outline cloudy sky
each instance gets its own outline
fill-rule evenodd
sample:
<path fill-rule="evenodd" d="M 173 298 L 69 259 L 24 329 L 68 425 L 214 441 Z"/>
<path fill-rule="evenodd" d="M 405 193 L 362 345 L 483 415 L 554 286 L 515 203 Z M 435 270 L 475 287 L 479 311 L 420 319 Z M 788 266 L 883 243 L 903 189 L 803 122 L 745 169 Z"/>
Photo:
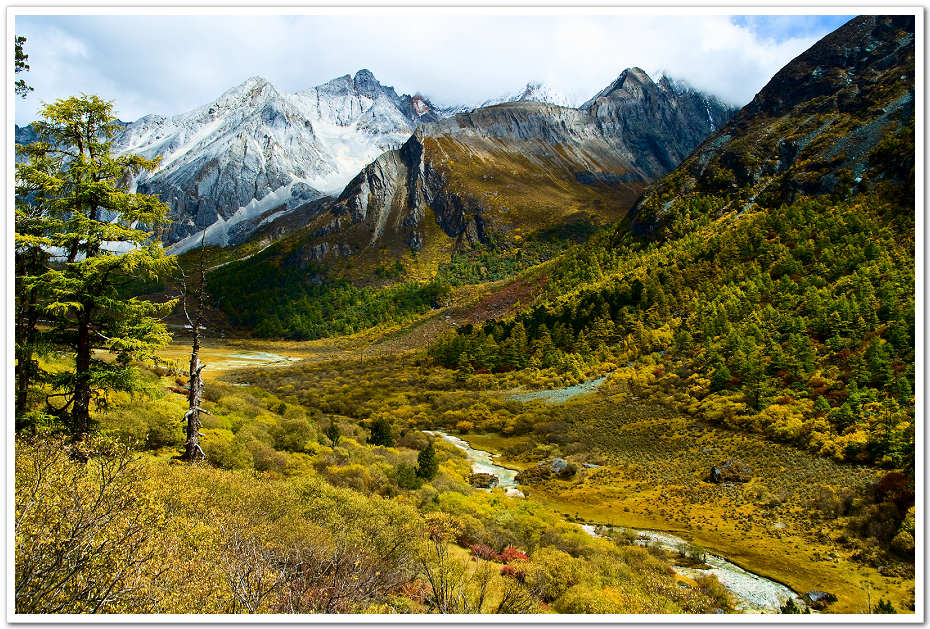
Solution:
<path fill-rule="evenodd" d="M 579 103 L 602 89 L 626 67 L 638 65 L 657 78 L 662 71 L 738 105 L 746 104 L 780 67 L 852 16 L 598 15 L 425 15 L 422 9 L 415 14 L 182 16 L 162 15 L 17 15 L 15 33 L 27 37 L 26 50 L 32 70 L 22 76 L 35 90 L 26 100 L 17 99 L 16 120 L 20 125 L 34 119 L 41 103 L 84 92 L 114 100 L 117 116 L 130 121 L 150 113 L 177 114 L 208 102 L 252 75 L 262 75 L 282 91 L 294 92 L 367 67 L 382 83 L 394 86 L 398 93 L 421 93 L 441 104 L 476 104 L 495 96 L 514 92 L 528 81 L 544 81 Z"/>

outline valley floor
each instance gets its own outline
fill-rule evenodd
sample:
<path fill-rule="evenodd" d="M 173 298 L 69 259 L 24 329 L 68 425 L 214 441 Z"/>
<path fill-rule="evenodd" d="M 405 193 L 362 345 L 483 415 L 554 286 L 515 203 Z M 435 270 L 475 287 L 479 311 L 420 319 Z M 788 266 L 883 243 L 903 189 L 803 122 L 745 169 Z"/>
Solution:
<path fill-rule="evenodd" d="M 520 487 L 528 498 L 568 521 L 668 531 L 727 558 L 743 568 L 785 584 L 798 593 L 821 589 L 839 597 L 829 612 L 864 613 L 871 602 L 886 598 L 903 612 L 913 601 L 914 583 L 913 566 L 902 562 L 878 562 L 848 533 L 851 517 L 840 516 L 836 503 L 876 482 L 883 472 L 866 466 L 845 465 L 759 437 L 732 432 L 671 412 L 655 401 L 636 397 L 621 378 L 609 378 L 595 393 L 579 396 L 559 405 L 534 402 L 515 404 L 500 388 L 507 384 L 493 383 L 486 389 L 454 380 L 448 370 L 427 367 L 397 348 L 415 344 L 417 326 L 440 326 L 448 315 L 440 311 L 404 329 L 383 333 L 302 343 L 231 340 L 208 342 L 204 362 L 216 361 L 211 378 L 258 387 L 275 394 L 291 393 L 303 404 L 355 421 L 383 412 L 407 428 L 448 430 L 468 440 L 473 446 L 500 454 L 499 463 L 522 470 L 556 454 L 579 464 L 579 472 L 570 480 L 548 480 Z M 754 471 L 749 483 L 713 484 L 706 479 L 712 465 L 739 458 Z M 483 426 L 500 425 L 499 416 L 511 417 L 530 410 L 550 431 L 480 431 Z M 248 352 L 270 352 L 281 357 L 244 371 L 234 359 Z M 433 407 L 456 407 L 439 416 L 421 412 L 431 397 Z M 179 341 L 163 353 L 168 358 L 183 357 L 185 345 Z M 353 405 L 352 396 L 367 396 L 363 404 Z M 596 463 L 598 468 L 583 468 L 582 462 Z"/>

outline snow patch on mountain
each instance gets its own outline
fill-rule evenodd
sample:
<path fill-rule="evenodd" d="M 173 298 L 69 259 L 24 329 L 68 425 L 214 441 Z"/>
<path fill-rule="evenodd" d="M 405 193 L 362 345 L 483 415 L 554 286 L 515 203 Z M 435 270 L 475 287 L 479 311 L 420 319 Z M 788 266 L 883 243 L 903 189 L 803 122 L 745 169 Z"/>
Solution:
<path fill-rule="evenodd" d="M 380 84 L 369 70 L 360 70 L 354 75 L 340 76 L 319 86 L 291 94 L 281 93 L 262 77 L 252 77 L 223 93 L 215 101 L 176 116 L 150 115 L 128 124 L 113 144 L 117 153 L 134 153 L 162 160 L 157 170 L 143 173 L 133 181 L 136 191 L 157 194 L 171 205 L 171 222 L 165 236 L 167 242 L 187 241 L 207 229 L 209 238 L 219 242 L 230 225 L 242 222 L 239 212 L 256 199 L 265 201 L 297 180 L 312 189 L 316 197 L 337 194 L 365 166 L 385 151 L 401 146 L 420 123 L 437 121 L 456 112 L 433 106 L 425 96 L 399 96 L 392 87 Z"/>
<path fill-rule="evenodd" d="M 204 230 L 199 231 L 169 246 L 166 250 L 169 255 L 178 255 L 200 246 L 201 243 L 223 247 L 228 246 L 235 228 L 247 223 L 257 227 L 283 215 L 318 196 L 305 182 L 294 181 L 271 192 L 260 199 L 254 199 L 227 218 L 217 216 L 216 220 Z M 269 216 L 264 216 L 267 212 L 283 207 Z"/>
<path fill-rule="evenodd" d="M 576 105 L 566 95 L 548 85 L 541 82 L 529 82 L 521 89 L 513 93 L 490 99 L 482 103 L 482 107 L 490 106 L 510 102 L 515 102 L 526 101 L 547 103 L 567 107 L 573 107 Z"/>

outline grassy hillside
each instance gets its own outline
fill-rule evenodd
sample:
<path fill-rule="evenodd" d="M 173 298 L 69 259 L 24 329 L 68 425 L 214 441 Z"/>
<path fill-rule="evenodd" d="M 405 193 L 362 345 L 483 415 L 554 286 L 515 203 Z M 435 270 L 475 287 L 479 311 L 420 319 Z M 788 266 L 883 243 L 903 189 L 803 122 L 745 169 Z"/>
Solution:
<path fill-rule="evenodd" d="M 432 478 L 417 477 L 418 454 L 428 442 L 425 434 L 399 429 L 391 446 L 366 444 L 369 429 L 348 417 L 303 406 L 295 395 L 213 382 L 208 385 L 203 443 L 210 461 L 200 465 L 180 464 L 169 458 L 184 442 L 179 420 L 186 406 L 184 397 L 173 392 L 184 376 L 142 369 L 149 390 L 146 397 L 115 396 L 96 413 L 101 435 L 73 444 L 50 434 L 18 438 L 16 450 L 16 611 L 20 613 L 92 612 L 113 613 L 585 613 L 702 613 L 731 607 L 731 601 L 713 577 L 685 583 L 671 574 L 671 559 L 664 552 L 588 536 L 536 502 L 515 500 L 471 488 L 463 481 L 469 467 L 458 449 L 435 442 L 440 471 Z"/>

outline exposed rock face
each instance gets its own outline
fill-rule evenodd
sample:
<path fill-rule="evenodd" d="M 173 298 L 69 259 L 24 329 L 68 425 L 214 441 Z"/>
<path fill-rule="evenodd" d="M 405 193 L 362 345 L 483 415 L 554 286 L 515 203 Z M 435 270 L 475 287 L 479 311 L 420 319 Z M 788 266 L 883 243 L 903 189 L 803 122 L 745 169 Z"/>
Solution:
<path fill-rule="evenodd" d="M 209 243 L 225 246 L 237 239 L 227 238 L 230 226 L 237 224 L 239 233 L 249 232 L 258 220 L 277 212 L 291 210 L 328 193 L 337 193 L 356 172 L 384 151 L 402 145 L 419 123 L 439 120 L 445 114 L 420 96 L 397 95 L 392 87 L 381 85 L 368 69 L 294 94 L 282 94 L 263 78 L 254 76 L 210 103 L 186 113 L 170 117 L 151 115 L 129 124 L 113 144 L 117 152 L 132 152 L 163 159 L 159 171 L 142 174 L 136 182 L 138 192 L 156 193 L 171 205 L 171 224 L 164 237 L 169 244 L 196 234 L 189 242 L 200 244 L 199 231 L 218 223 L 206 236 Z"/>
<path fill-rule="evenodd" d="M 697 148 L 674 173 L 651 186 L 635 209 L 634 231 L 662 235 L 686 208 L 691 194 L 720 198 L 715 215 L 745 211 L 755 206 L 770 207 L 793 201 L 799 195 L 834 194 L 842 199 L 886 182 L 913 187 L 913 150 L 891 151 L 880 147 L 888 140 L 914 145 L 914 16 L 859 16 L 828 35 L 781 69 L 753 100 Z"/>
<path fill-rule="evenodd" d="M 637 168 L 651 178 L 662 176 L 672 170 L 704 139 L 719 128 L 735 113 L 736 109 L 711 96 L 698 92 L 686 84 L 663 77 L 656 84 L 641 68 L 631 68 L 626 70 L 612 83 L 581 107 L 597 121 L 597 126 L 605 136 L 624 138 Z"/>
<path fill-rule="evenodd" d="M 603 223 L 621 218 L 648 182 L 666 173 L 705 136 L 734 111 L 715 100 L 664 77 L 657 85 L 642 70 L 630 69 L 580 109 L 526 101 L 511 102 L 483 108 L 419 127 L 404 145 L 379 157 L 348 184 L 325 217 L 314 223 L 313 234 L 333 247 L 338 243 L 355 252 L 376 247 L 392 248 L 402 243 L 407 250 L 419 250 L 429 237 L 431 221 L 450 239 L 477 242 L 507 236 L 514 230 L 532 230 L 560 223 L 576 208 L 583 207 Z M 308 252 L 320 244 L 312 241 L 307 247 Z"/>

